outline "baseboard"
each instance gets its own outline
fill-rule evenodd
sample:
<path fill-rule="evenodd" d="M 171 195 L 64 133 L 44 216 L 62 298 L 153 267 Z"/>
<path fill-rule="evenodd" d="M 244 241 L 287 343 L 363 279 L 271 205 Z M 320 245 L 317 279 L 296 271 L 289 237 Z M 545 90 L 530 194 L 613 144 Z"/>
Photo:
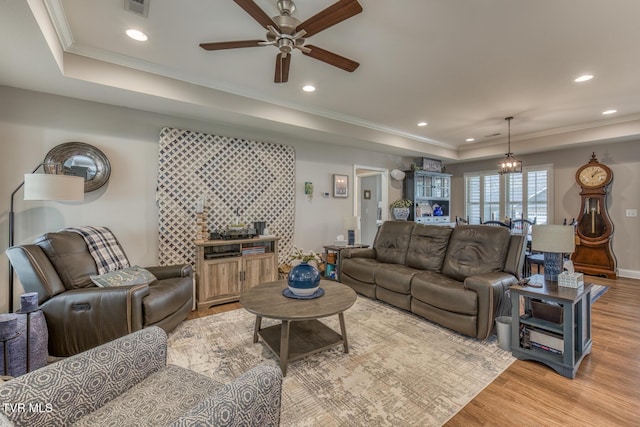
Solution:
<path fill-rule="evenodd" d="M 619 269 L 618 272 L 618 276 L 620 277 L 636 279 L 640 279 L 640 271 L 636 270 Z"/>

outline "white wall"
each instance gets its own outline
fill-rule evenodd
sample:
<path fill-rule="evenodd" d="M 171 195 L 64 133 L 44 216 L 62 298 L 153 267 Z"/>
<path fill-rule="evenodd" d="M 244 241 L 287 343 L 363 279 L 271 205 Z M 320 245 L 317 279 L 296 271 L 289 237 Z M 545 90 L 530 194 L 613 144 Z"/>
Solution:
<path fill-rule="evenodd" d="M 569 220 L 578 217 L 581 204 L 580 189 L 575 180 L 576 170 L 590 160 L 592 152 L 596 153 L 598 160 L 612 169 L 614 178 L 609 190 L 608 211 L 614 226 L 613 248 L 617 261 L 619 275 L 625 277 L 640 278 L 640 217 L 626 217 L 626 209 L 636 209 L 640 211 L 640 191 L 637 186 L 640 181 L 640 141 L 595 145 L 528 155 L 515 155 L 527 166 L 552 164 L 554 176 L 554 212 L 550 222 L 561 223 L 565 217 Z M 464 216 L 464 187 L 463 176 L 464 172 L 471 172 L 497 170 L 497 159 L 485 161 L 447 165 L 447 172 L 453 173 L 452 184 L 452 216 Z"/>
<path fill-rule="evenodd" d="M 158 157 L 158 140 L 160 127 L 167 126 L 290 145 L 296 150 L 296 216 L 294 244 L 306 250 L 321 252 L 323 244 L 331 243 L 337 234 L 346 234 L 343 218 L 353 216 L 353 164 L 362 164 L 391 169 L 402 168 L 403 160 L 396 156 L 296 140 L 265 138 L 259 132 L 251 130 L 250 123 L 242 130 L 217 123 L 207 123 L 63 97 L 0 86 L 0 246 L 0 310 L 5 311 L 7 306 L 7 277 L 8 261 L 3 251 L 8 245 L 8 217 L 11 192 L 21 183 L 23 173 L 29 173 L 42 161 L 49 150 L 59 144 L 72 141 L 84 142 L 95 146 L 104 152 L 110 161 L 112 168 L 110 181 L 103 188 L 86 194 L 84 202 L 50 202 L 24 201 L 22 189 L 15 196 L 15 244 L 30 243 L 37 235 L 69 226 L 88 225 L 104 225 L 110 227 L 118 237 L 132 263 L 142 265 L 155 265 L 158 258 L 158 219 L 155 197 Z M 349 199 L 323 198 L 321 192 L 332 193 L 334 173 L 349 175 Z M 312 181 L 316 190 L 311 201 L 304 194 L 304 181 Z M 389 199 L 399 198 L 398 189 L 391 187 Z M 16 296 L 23 292 L 20 283 L 16 281 Z"/>

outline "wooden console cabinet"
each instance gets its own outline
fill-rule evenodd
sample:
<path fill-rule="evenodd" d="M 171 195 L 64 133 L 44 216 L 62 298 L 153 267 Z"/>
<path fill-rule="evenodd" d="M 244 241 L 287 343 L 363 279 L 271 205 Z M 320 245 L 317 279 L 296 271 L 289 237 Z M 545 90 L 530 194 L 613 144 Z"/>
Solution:
<path fill-rule="evenodd" d="M 217 240 L 195 241 L 196 253 L 196 296 L 198 309 L 210 307 L 214 305 L 221 304 L 238 300 L 242 292 L 258 284 L 278 280 L 278 237 L 261 237 L 252 239 L 232 240 Z"/>

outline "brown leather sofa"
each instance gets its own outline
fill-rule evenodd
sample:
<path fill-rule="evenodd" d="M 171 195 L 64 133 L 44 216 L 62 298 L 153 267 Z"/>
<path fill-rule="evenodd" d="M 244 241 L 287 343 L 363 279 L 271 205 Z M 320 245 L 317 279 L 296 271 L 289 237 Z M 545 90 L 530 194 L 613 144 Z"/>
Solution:
<path fill-rule="evenodd" d="M 97 275 L 97 267 L 82 236 L 74 232 L 62 231 L 42 235 L 31 245 L 13 246 L 6 252 L 26 292 L 36 292 L 47 323 L 49 339 L 49 353 L 54 356 L 68 356 L 76 354 L 146 327 L 159 326 L 168 333 L 184 320 L 192 309 L 193 301 L 192 266 L 185 265 L 146 267 L 158 279 L 150 284 L 110 287 L 98 287 L 90 280 L 90 275 Z"/>
<path fill-rule="evenodd" d="M 491 335 L 496 315 L 506 314 L 510 309 L 506 293 L 509 286 L 518 282 L 524 261 L 526 238 L 521 235 L 511 235 L 507 228 L 479 225 L 458 225 L 454 228 L 400 221 L 386 221 L 379 229 L 372 248 L 343 250 L 340 277 L 341 282 L 350 286 L 360 294 L 383 301 L 399 308 L 410 311 L 436 323 L 466 335 L 480 339 L 486 339 Z"/>

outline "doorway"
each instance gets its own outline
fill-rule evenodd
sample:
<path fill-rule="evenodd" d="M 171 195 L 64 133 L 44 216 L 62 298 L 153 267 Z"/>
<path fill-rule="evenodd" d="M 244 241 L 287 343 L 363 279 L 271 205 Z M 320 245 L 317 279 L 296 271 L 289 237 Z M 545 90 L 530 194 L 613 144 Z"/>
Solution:
<path fill-rule="evenodd" d="M 379 227 L 384 221 L 388 219 L 388 190 L 389 174 L 388 169 L 357 165 L 354 165 L 354 216 L 358 217 L 359 221 L 359 226 L 356 232 L 356 241 L 363 244 L 372 245 Z"/>

